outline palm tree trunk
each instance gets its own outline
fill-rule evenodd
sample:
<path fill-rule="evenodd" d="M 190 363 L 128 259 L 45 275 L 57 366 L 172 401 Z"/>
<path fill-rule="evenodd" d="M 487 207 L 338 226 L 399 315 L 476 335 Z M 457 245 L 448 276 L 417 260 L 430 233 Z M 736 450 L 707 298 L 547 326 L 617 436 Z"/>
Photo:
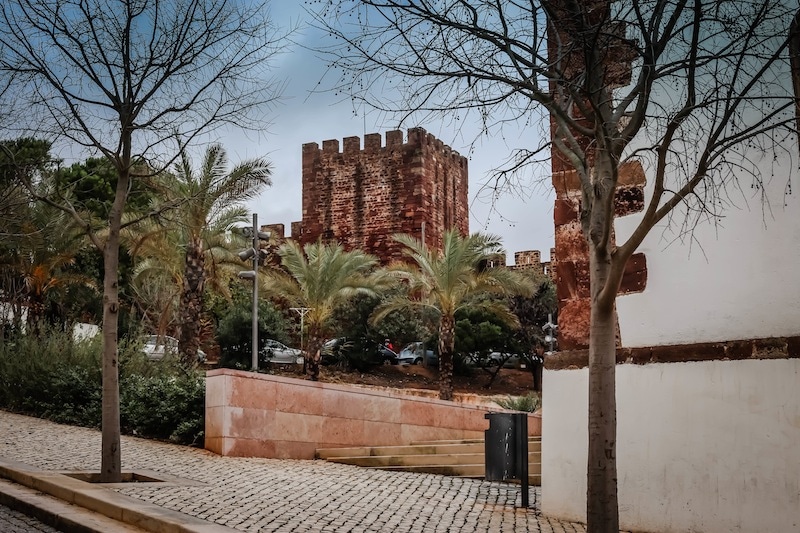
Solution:
<path fill-rule="evenodd" d="M 439 367 L 440 399 L 445 400 L 453 400 L 453 361 L 454 339 L 455 322 L 453 316 L 443 314 L 441 318 L 439 333 Z"/>
<path fill-rule="evenodd" d="M 45 311 L 44 310 L 45 305 L 42 296 L 39 294 L 32 294 L 29 303 L 27 310 L 27 326 L 28 330 L 31 334 L 38 335 L 42 329 L 42 322 L 44 318 Z"/>
<path fill-rule="evenodd" d="M 313 330 L 309 332 L 309 338 L 307 342 L 307 351 L 305 355 L 305 364 L 307 376 L 313 381 L 318 381 L 320 372 L 321 355 L 321 351 L 323 344 L 317 331 Z"/>
<path fill-rule="evenodd" d="M 181 301 L 181 329 L 179 343 L 179 350 L 184 364 L 188 366 L 195 364 L 200 343 L 201 320 L 204 304 L 204 287 L 205 283 L 204 260 L 205 260 L 202 242 L 198 239 L 193 239 L 187 248 L 185 262 L 185 268 Z"/>

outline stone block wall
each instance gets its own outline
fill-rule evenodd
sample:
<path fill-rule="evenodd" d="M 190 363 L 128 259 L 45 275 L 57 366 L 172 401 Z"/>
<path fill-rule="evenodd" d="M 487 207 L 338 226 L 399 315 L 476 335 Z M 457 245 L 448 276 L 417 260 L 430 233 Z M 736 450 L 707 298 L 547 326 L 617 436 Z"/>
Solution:
<path fill-rule="evenodd" d="M 303 459 L 313 459 L 317 448 L 380 445 L 406 445 L 415 441 L 482 438 L 489 424 L 484 415 L 490 411 L 488 407 L 456 403 L 427 397 L 406 395 L 398 391 L 379 390 L 301 380 L 227 369 L 219 369 L 207 372 L 206 385 L 206 427 L 205 448 L 221 455 Z M 541 436 L 541 415 L 531 414 L 528 419 L 528 433 L 533 436 Z M 492 411 L 504 411 L 498 407 Z"/>
<path fill-rule="evenodd" d="M 552 152 L 552 181 L 556 194 L 554 209 L 555 241 L 556 256 L 551 254 L 559 304 L 559 350 L 565 350 L 588 348 L 590 313 L 589 271 L 589 252 L 580 219 L 582 196 L 580 178 L 570 162 L 554 148 Z M 559 0 L 547 1 L 550 10 L 561 14 L 559 28 L 549 27 L 548 54 L 563 72 L 566 79 L 579 75 L 584 69 L 584 58 L 578 47 L 561 46 L 580 38 Z M 620 169 L 615 200 L 615 217 L 621 217 L 642 211 L 644 204 L 645 174 L 639 162 L 625 165 Z M 610 38 L 604 61 L 605 77 L 612 87 L 624 86 L 631 81 L 630 51 L 621 39 Z M 644 254 L 635 254 L 629 261 L 619 294 L 644 291 L 647 279 L 647 266 Z M 599 20 L 606 16 L 609 9 L 608 0 L 589 0 L 594 7 L 587 11 Z M 577 139 L 590 163 L 594 159 L 591 138 L 577 135 Z M 558 135 L 555 120 L 551 116 L 551 136 Z M 554 97 L 560 98 L 558 88 L 553 86 Z M 618 27 L 616 34 L 624 35 L 624 27 Z M 587 119 L 584 126 L 592 127 L 591 121 Z"/>
<path fill-rule="evenodd" d="M 468 167 L 466 159 L 421 128 L 409 129 L 407 142 L 403 142 L 403 132 L 388 131 L 384 146 L 380 134 L 365 135 L 363 150 L 360 137 L 346 137 L 341 148 L 338 140 L 323 141 L 321 150 L 317 143 L 304 144 L 302 149 L 303 205 L 302 224 L 292 224 L 292 236 L 303 245 L 318 240 L 339 242 L 347 249 L 360 249 L 376 255 L 384 262 L 403 258 L 402 247 L 391 238 L 396 233 L 407 233 L 425 240 L 429 247 L 440 248 L 444 231 L 454 226 L 462 235 L 468 235 Z"/>
<path fill-rule="evenodd" d="M 556 262 L 555 275 L 559 305 L 559 346 L 561 350 L 582 349 L 588 347 L 590 307 L 588 247 L 581 227 L 580 218 L 581 191 L 579 178 L 563 159 L 553 154 L 553 183 L 556 193 L 554 213 Z M 615 217 L 621 217 L 641 211 L 644 205 L 645 173 L 638 162 L 621 166 L 615 201 Z M 646 256 L 642 253 L 636 253 L 629 259 L 618 294 L 625 294 L 644 291 L 647 281 L 647 267 Z"/>

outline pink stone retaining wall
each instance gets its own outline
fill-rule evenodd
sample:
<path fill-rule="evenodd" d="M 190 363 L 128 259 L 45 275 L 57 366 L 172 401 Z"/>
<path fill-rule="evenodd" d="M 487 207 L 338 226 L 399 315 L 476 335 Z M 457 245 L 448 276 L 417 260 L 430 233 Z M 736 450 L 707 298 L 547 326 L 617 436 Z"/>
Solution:
<path fill-rule="evenodd" d="M 205 448 L 220 455 L 280 458 L 313 459 L 316 448 L 376 445 L 403 445 L 422 440 L 482 438 L 489 425 L 484 413 L 503 410 L 403 394 L 399 392 L 368 389 L 350 386 L 308 381 L 227 369 L 208 371 L 206 379 L 206 427 Z M 528 417 L 529 435 L 541 435 L 541 415 L 533 414 Z"/>

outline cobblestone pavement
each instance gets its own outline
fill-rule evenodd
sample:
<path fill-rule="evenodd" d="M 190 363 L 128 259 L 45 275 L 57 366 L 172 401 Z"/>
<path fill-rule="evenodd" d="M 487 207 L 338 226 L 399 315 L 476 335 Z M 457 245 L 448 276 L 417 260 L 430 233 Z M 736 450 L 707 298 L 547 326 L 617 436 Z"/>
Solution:
<path fill-rule="evenodd" d="M 539 488 L 530 490 L 531 509 L 514 508 L 521 501 L 520 486 L 434 475 L 373 470 L 319 461 L 221 457 L 207 451 L 123 436 L 121 452 L 124 471 L 146 469 L 194 481 L 184 486 L 168 483 L 163 486 L 145 484 L 117 489 L 122 494 L 236 529 L 251 532 L 521 532 L 563 533 L 585 531 L 585 526 L 548 519 L 538 513 Z M 0 456 L 48 470 L 99 470 L 101 439 L 99 431 L 62 425 L 0 411 Z"/>
<path fill-rule="evenodd" d="M 58 530 L 51 527 L 33 518 L 0 504 L 0 531 L 4 533 L 58 533 Z"/>

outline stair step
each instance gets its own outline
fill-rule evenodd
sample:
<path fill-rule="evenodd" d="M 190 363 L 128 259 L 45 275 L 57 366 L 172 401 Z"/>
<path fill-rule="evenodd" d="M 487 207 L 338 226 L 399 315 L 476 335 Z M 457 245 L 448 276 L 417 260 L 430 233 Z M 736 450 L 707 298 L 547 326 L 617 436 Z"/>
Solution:
<path fill-rule="evenodd" d="M 444 455 L 412 455 L 390 456 L 362 456 L 329 458 L 328 461 L 344 464 L 376 468 L 394 466 L 435 466 L 485 464 L 485 458 L 483 454 L 446 454 Z M 539 454 L 529 453 L 529 473 L 540 473 Z"/>
<path fill-rule="evenodd" d="M 349 456 L 354 457 L 392 455 L 390 456 L 407 455 L 440 454 L 461 454 L 474 453 L 483 454 L 485 449 L 483 441 L 456 444 L 447 442 L 439 442 L 427 444 L 417 444 L 398 446 L 384 446 L 337 448 L 321 448 L 316 450 L 316 457 L 322 459 Z M 529 440 L 529 453 L 541 453 L 541 440 Z"/>
<path fill-rule="evenodd" d="M 316 450 L 317 457 L 324 458 L 347 455 L 354 456 L 383 455 L 410 455 L 433 454 L 462 453 L 484 453 L 484 448 L 483 443 L 473 443 L 471 444 L 439 444 L 417 445 L 387 446 L 360 447 L 348 448 L 325 448 Z"/>
<path fill-rule="evenodd" d="M 478 443 L 482 444 L 486 441 L 482 438 L 475 439 L 465 439 L 443 440 L 431 440 L 415 441 L 410 444 L 412 445 L 426 445 L 449 444 L 473 444 Z M 529 436 L 528 439 L 529 443 L 541 442 L 541 436 Z"/>
<path fill-rule="evenodd" d="M 418 472 L 483 479 L 485 475 L 485 445 L 483 439 L 460 439 L 441 441 L 427 441 L 401 446 L 377 446 L 342 448 L 324 448 L 316 450 L 316 457 L 338 463 L 385 470 Z M 541 485 L 541 437 L 530 437 L 528 442 L 529 450 L 529 483 L 533 485 Z"/>
<path fill-rule="evenodd" d="M 427 473 L 475 479 L 484 479 L 485 475 L 485 468 L 483 463 L 471 465 L 435 465 L 403 466 L 377 467 L 370 467 L 377 469 L 393 471 L 402 471 L 420 473 Z M 529 484 L 537 486 L 541 485 L 541 474 L 534 474 L 529 472 L 528 480 Z M 509 482 L 514 482 L 514 480 L 509 480 Z"/>

